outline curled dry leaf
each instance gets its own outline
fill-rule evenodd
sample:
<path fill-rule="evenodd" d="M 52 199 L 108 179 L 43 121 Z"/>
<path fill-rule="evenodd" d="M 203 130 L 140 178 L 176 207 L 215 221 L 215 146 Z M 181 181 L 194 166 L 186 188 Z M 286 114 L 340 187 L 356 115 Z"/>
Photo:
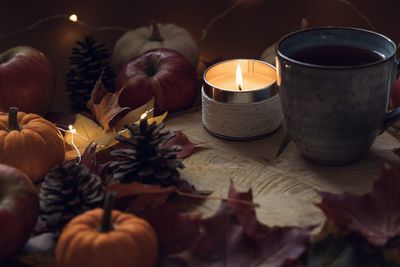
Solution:
<path fill-rule="evenodd" d="M 205 142 L 197 143 L 192 143 L 185 134 L 181 131 L 175 131 L 174 134 L 175 134 L 173 138 L 169 139 L 164 145 L 164 147 L 166 147 L 179 146 L 183 149 L 177 153 L 177 157 L 179 158 L 183 158 L 187 157 L 193 153 L 196 148 L 203 144 L 205 144 Z"/>
<path fill-rule="evenodd" d="M 385 166 L 379 178 L 374 184 L 372 191 L 362 196 L 358 196 L 347 193 L 343 193 L 337 195 L 325 192 L 320 193 L 322 198 L 321 203 L 317 204 L 322 210 L 326 216 L 340 226 L 357 233 L 365 238 L 372 246 L 383 247 L 391 240 L 400 236 L 400 173 L 399 169 L 390 168 L 389 166 Z"/>
<path fill-rule="evenodd" d="M 92 112 L 98 122 L 102 127 L 106 131 L 114 128 L 115 124 L 128 113 L 131 109 L 127 107 L 119 107 L 119 95 L 124 89 L 118 90 L 114 93 L 108 92 L 105 88 L 102 82 L 102 74 L 96 82 L 93 90 L 91 94 L 91 98 L 87 104 L 88 109 Z"/>

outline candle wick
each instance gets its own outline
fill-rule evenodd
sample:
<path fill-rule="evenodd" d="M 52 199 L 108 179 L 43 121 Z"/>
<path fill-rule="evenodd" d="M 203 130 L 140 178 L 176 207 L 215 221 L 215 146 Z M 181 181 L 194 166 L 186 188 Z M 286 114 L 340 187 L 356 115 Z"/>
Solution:
<path fill-rule="evenodd" d="M 241 85 L 238 85 L 239 91 L 242 91 L 242 89 Z"/>

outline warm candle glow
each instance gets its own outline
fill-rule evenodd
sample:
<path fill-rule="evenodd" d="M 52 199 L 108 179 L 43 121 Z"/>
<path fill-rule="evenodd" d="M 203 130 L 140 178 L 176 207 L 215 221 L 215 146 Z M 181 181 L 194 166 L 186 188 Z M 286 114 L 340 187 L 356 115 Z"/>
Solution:
<path fill-rule="evenodd" d="M 76 14 L 72 14 L 69 16 L 69 20 L 73 22 L 77 22 L 78 18 Z"/>
<path fill-rule="evenodd" d="M 242 71 L 240 65 L 241 64 L 237 64 L 236 71 L 236 86 L 240 89 L 238 90 L 242 90 L 243 84 L 243 78 Z"/>

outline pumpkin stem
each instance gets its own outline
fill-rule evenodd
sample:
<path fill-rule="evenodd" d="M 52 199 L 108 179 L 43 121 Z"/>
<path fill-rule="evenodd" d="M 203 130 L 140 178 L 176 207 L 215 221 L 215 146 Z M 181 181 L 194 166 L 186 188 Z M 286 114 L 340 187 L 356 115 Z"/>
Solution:
<path fill-rule="evenodd" d="M 18 112 L 18 108 L 16 107 L 11 107 L 9 108 L 8 117 L 8 129 L 7 129 L 9 132 L 15 130 L 20 131 L 21 129 L 21 128 L 18 123 L 17 116 Z"/>
<path fill-rule="evenodd" d="M 114 205 L 115 199 L 115 193 L 107 193 L 106 196 L 105 200 L 104 207 L 103 206 L 104 211 L 100 228 L 100 232 L 101 232 L 105 233 L 113 230 L 113 227 L 111 221 L 112 214 L 112 210 Z"/>
<path fill-rule="evenodd" d="M 163 41 L 163 39 L 160 32 L 159 28 L 156 22 L 154 21 L 151 22 L 152 28 L 152 32 L 149 38 L 150 41 L 155 41 L 159 42 Z"/>

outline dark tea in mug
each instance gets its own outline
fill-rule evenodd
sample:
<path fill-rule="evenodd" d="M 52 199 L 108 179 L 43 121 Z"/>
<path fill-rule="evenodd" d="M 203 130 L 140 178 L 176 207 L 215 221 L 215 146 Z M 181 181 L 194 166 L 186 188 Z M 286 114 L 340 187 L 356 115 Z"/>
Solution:
<path fill-rule="evenodd" d="M 354 66 L 367 64 L 379 61 L 385 58 L 385 55 L 375 51 L 367 49 L 349 46 L 331 45 L 327 45 L 321 46 L 310 47 L 297 51 L 289 56 L 293 59 L 300 62 L 316 65 L 329 66 Z"/>
<path fill-rule="evenodd" d="M 280 40 L 277 46 L 278 59 L 277 64 L 278 75 L 277 80 L 287 132 L 305 157 L 315 162 L 330 165 L 337 165 L 348 164 L 358 159 L 368 151 L 377 136 L 396 121 L 400 119 L 400 108 L 389 113 L 387 109 L 390 90 L 398 72 L 398 62 L 396 58 L 396 44 L 388 38 L 378 33 L 360 29 L 336 27 L 326 28 L 314 28 L 290 34 Z"/>

